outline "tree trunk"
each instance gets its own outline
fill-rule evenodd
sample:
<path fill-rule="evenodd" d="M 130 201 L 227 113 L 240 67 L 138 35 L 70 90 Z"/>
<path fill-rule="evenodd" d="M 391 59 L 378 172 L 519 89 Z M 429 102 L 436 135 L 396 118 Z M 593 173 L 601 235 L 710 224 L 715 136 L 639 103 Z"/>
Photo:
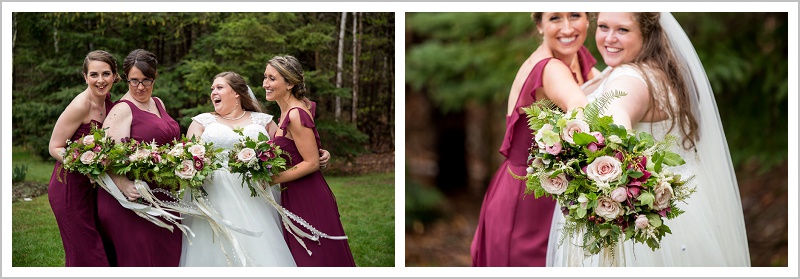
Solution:
<path fill-rule="evenodd" d="M 341 89 L 342 85 L 343 59 L 344 42 L 346 23 L 347 12 L 342 12 L 340 28 L 339 39 L 339 43 L 337 63 L 336 78 L 336 87 Z M 341 115 L 341 97 L 336 95 L 335 100 L 335 121 L 339 122 Z"/>
<path fill-rule="evenodd" d="M 353 41 L 353 66 L 352 83 L 353 81 L 352 90 L 352 101 L 351 120 L 357 128 L 358 126 L 357 116 L 358 104 L 358 81 L 359 77 L 358 68 L 358 63 L 360 47 L 360 44 L 358 40 L 357 31 L 359 27 L 358 22 L 358 13 L 354 11 L 353 20 L 353 29 L 352 33 Z"/>

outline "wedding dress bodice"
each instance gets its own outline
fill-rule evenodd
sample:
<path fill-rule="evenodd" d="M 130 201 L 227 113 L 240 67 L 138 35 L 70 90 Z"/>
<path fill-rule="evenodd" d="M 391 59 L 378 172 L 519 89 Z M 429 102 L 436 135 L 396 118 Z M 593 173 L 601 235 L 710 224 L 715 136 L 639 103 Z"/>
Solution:
<path fill-rule="evenodd" d="M 200 138 L 205 142 L 213 142 L 215 148 L 221 148 L 224 150 L 218 154 L 216 159 L 222 163 L 223 167 L 227 167 L 229 152 L 235 144 L 239 142 L 244 137 L 233 130 L 233 128 L 224 124 L 217 122 L 217 116 L 210 113 L 204 113 L 191 118 L 204 126 L 204 131 Z M 242 127 L 244 136 L 250 137 L 256 139 L 260 132 L 268 136 L 268 134 L 265 127 L 274 116 L 267 114 L 255 112 L 251 112 L 250 116 L 252 123 Z"/>
<path fill-rule="evenodd" d="M 654 139 L 660 141 L 665 139 L 668 133 L 677 139 L 675 147 L 670 150 L 681 156 L 687 163 L 683 165 L 671 168 L 673 172 L 681 174 L 688 174 L 691 167 L 698 159 L 696 153 L 691 149 L 688 150 L 680 147 L 683 141 L 683 136 L 677 126 L 670 131 L 670 126 L 673 122 L 671 117 L 665 120 L 654 122 L 638 122 L 633 125 L 632 129 L 638 132 L 646 132 L 651 134 Z M 606 91 L 605 88 L 610 81 L 623 76 L 633 77 L 645 83 L 645 80 L 639 71 L 628 65 L 624 65 L 612 69 L 611 67 L 605 69 L 599 78 L 600 83 L 594 91 L 587 96 L 588 101 L 591 102 L 600 97 Z M 664 108 L 665 102 L 670 102 L 674 108 L 676 100 L 673 94 L 665 94 L 661 92 L 654 92 L 654 99 L 656 103 L 656 107 L 663 111 L 670 112 Z M 656 81 L 650 76 L 652 83 Z M 606 114 L 611 113 L 606 110 Z"/>

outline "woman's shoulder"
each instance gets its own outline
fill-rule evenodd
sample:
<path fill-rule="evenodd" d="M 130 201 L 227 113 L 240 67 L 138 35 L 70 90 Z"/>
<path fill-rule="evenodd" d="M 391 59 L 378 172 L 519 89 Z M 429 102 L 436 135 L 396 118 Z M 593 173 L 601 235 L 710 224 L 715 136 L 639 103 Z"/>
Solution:
<path fill-rule="evenodd" d="M 261 126 L 266 126 L 273 118 L 273 116 L 269 114 L 254 111 L 249 113 L 251 113 L 251 120 L 255 123 Z"/>
<path fill-rule="evenodd" d="M 202 113 L 191 118 L 193 120 L 199 123 L 204 127 L 216 121 L 216 117 L 211 113 L 206 112 L 208 113 Z"/>
<path fill-rule="evenodd" d="M 628 64 L 624 64 L 616 67 L 610 67 L 603 71 L 603 75 L 607 75 L 609 81 L 622 77 L 632 77 L 645 82 L 644 74 L 648 73 L 647 67 L 639 65 Z"/>

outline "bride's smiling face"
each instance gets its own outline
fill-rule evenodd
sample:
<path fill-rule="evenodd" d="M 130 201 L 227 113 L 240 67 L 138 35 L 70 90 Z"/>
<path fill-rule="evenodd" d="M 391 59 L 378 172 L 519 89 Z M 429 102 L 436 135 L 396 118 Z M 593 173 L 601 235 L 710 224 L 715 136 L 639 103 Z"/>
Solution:
<path fill-rule="evenodd" d="M 219 77 L 214 80 L 211 88 L 211 92 L 210 97 L 215 110 L 218 114 L 225 115 L 230 113 L 240 107 L 239 98 L 240 97 L 232 88 L 224 77 Z"/>
<path fill-rule="evenodd" d="M 537 28 L 543 36 L 544 42 L 557 56 L 567 56 L 576 54 L 585 41 L 587 34 L 589 22 L 586 12 L 547 12 L 542 14 L 540 22 L 537 22 Z"/>
<path fill-rule="evenodd" d="M 613 67 L 625 63 L 633 61 L 639 54 L 643 47 L 643 35 L 640 27 L 634 18 L 633 13 L 611 13 L 603 12 L 598 15 L 596 36 L 595 37 L 598 49 L 607 65 Z"/>

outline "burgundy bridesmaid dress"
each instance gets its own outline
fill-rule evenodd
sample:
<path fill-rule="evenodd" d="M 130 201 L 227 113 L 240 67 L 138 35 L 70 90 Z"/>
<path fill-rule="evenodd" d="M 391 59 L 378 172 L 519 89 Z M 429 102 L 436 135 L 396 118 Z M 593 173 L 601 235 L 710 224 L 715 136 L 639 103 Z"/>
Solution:
<path fill-rule="evenodd" d="M 333 193 L 319 170 L 300 178 L 289 182 L 282 183 L 281 188 L 285 189 L 281 194 L 282 206 L 307 221 L 311 226 L 331 236 L 344 236 L 345 234 L 340 218 L 337 204 Z M 289 247 L 297 266 L 337 266 L 354 267 L 355 263 L 347 240 L 333 240 L 321 238 L 319 243 L 304 239 L 308 249 L 312 251 L 311 257 L 307 252 L 290 233 L 284 231 L 284 239 Z M 282 136 L 276 136 L 274 140 L 284 151 L 290 155 L 291 159 L 287 166 L 291 167 L 303 161 L 294 141 Z M 314 130 L 317 146 L 321 147 L 320 139 L 311 116 L 303 110 L 296 107 L 289 110 L 298 109 L 302 125 Z M 290 121 L 287 116 L 281 123 L 280 128 L 285 133 Z M 300 224 L 295 223 L 298 227 L 303 228 Z"/>
<path fill-rule="evenodd" d="M 48 198 L 59 228 L 65 253 L 65 266 L 104 267 L 109 265 L 98 228 L 97 211 L 97 198 L 98 188 L 90 182 L 88 177 L 79 173 L 70 173 L 61 169 L 61 163 L 57 161 L 51 176 L 48 191 Z M 102 127 L 102 122 L 93 119 L 88 123 L 82 123 L 71 137 L 71 141 L 77 141 L 85 135 L 90 133 L 92 126 Z M 114 105 L 110 99 L 110 94 L 105 98 L 106 115 Z"/>
<path fill-rule="evenodd" d="M 521 91 L 513 113 L 507 117 L 506 132 L 500 153 L 507 158 L 500 166 L 490 183 L 484 198 L 476 231 L 471 247 L 472 266 L 545 266 L 547 247 L 555 200 L 548 197 L 536 198 L 532 195 L 524 195 L 525 182 L 514 178 L 508 173 L 509 169 L 519 176 L 526 175 L 528 150 L 531 146 L 533 135 L 527 124 L 527 118 L 519 108 L 530 106 L 535 100 L 535 90 L 542 87 L 543 73 L 544 67 L 551 58 L 540 60 L 529 75 Z M 583 47 L 577 52 L 582 75 L 585 80 L 596 62 L 587 49 Z"/>
<path fill-rule="evenodd" d="M 182 241 L 181 231 L 175 227 L 172 232 L 154 224 L 137 215 L 132 211 L 121 206 L 117 200 L 105 191 L 98 191 L 98 212 L 107 255 L 111 266 L 145 267 L 158 266 L 176 267 L 179 265 Z M 130 138 L 140 141 L 150 142 L 154 140 L 160 145 L 171 143 L 175 139 L 179 139 L 181 134 L 180 128 L 177 122 L 169 116 L 159 101 L 155 101 L 161 117 L 149 112 L 141 110 L 129 100 L 121 100 L 116 105 L 127 105 L 131 108 L 132 118 L 130 133 Z M 156 188 L 171 189 L 168 187 L 150 183 L 151 189 Z M 171 200 L 157 192 L 156 197 L 167 201 Z"/>

